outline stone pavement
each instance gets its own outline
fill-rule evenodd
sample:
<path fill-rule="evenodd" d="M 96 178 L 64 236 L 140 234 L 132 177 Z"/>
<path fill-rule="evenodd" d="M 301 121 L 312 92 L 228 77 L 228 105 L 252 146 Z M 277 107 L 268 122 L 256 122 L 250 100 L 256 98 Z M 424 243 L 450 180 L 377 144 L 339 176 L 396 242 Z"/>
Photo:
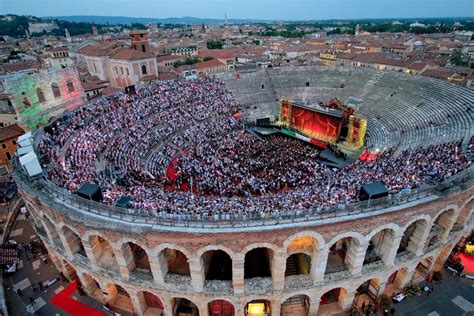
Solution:
<path fill-rule="evenodd" d="M 435 284 L 433 294 L 430 296 L 423 295 L 419 296 L 409 297 L 400 303 L 393 305 L 396 310 L 395 315 L 418 316 L 426 315 L 431 316 L 463 316 L 474 315 L 474 281 L 458 277 L 450 278 L 450 274 L 444 274 L 446 279 L 440 284 Z"/>
<path fill-rule="evenodd" d="M 59 281 L 53 284 L 43 291 L 34 292 L 31 286 L 34 283 L 38 289 L 38 282 L 45 284 L 54 279 L 60 277 L 58 271 L 53 264 L 50 258 L 46 256 L 46 264 L 40 257 L 41 250 L 38 248 L 34 256 L 31 252 L 23 247 L 24 249 L 21 254 L 17 272 L 9 276 L 5 275 L 5 290 L 9 312 L 10 316 L 38 315 L 39 316 L 63 316 L 70 315 L 62 311 L 54 306 L 50 301 L 51 298 L 70 284 L 68 281 Z M 14 240 L 18 243 L 26 244 L 38 239 L 33 229 L 31 224 L 24 214 L 19 214 L 9 238 Z M 81 297 L 77 291 L 71 296 L 77 300 L 103 312 L 100 303 L 85 296 Z M 24 296 L 20 297 L 16 291 L 20 288 Z M 34 299 L 35 304 L 30 304 L 30 297 Z"/>

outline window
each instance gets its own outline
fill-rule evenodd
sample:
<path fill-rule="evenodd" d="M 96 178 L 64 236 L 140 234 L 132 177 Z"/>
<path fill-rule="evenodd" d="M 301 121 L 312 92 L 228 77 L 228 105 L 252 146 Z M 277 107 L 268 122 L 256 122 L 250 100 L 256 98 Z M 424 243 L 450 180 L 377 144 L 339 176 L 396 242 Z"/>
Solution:
<path fill-rule="evenodd" d="M 93 64 L 94 72 L 97 73 L 97 69 L 95 63 Z"/>
<path fill-rule="evenodd" d="M 147 74 L 147 70 L 146 65 L 142 65 L 141 70 L 142 68 L 142 73 L 143 75 Z"/>
<path fill-rule="evenodd" d="M 126 68 L 126 74 L 129 75 L 129 70 L 130 69 Z"/>
<path fill-rule="evenodd" d="M 42 103 L 46 101 L 45 98 L 44 94 L 41 89 L 41 88 L 38 87 L 36 90 L 37 98 L 38 98 L 38 102 Z"/>
<path fill-rule="evenodd" d="M 14 145 L 18 144 L 16 142 L 16 140 L 12 140 L 12 144 Z"/>
<path fill-rule="evenodd" d="M 2 143 L 2 148 L 4 149 L 8 148 L 7 147 L 5 143 Z"/>
<path fill-rule="evenodd" d="M 68 94 L 69 93 L 71 93 L 75 91 L 75 89 L 73 83 L 71 81 L 67 81 Z"/>
<path fill-rule="evenodd" d="M 118 74 L 118 70 L 116 66 L 114 66 L 115 72 L 117 74 Z"/>
<path fill-rule="evenodd" d="M 53 95 L 55 98 L 59 98 L 61 95 L 61 93 L 59 87 L 56 83 L 52 83 L 51 86 L 51 90 L 52 88 Z"/>
<path fill-rule="evenodd" d="M 6 152 L 6 156 L 8 160 L 11 160 L 11 154 L 8 152 Z"/>
<path fill-rule="evenodd" d="M 123 75 L 124 74 L 123 67 L 120 67 L 121 74 Z"/>
<path fill-rule="evenodd" d="M 142 51 L 145 52 L 146 52 L 146 49 L 145 44 L 142 44 Z"/>

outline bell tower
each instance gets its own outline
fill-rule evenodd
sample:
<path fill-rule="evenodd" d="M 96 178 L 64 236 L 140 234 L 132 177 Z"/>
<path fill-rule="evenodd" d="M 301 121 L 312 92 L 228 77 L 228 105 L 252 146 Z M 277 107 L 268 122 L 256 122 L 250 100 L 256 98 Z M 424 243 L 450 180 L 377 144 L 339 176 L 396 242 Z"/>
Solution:
<path fill-rule="evenodd" d="M 130 32 L 130 37 L 131 41 L 132 49 L 138 50 L 144 52 L 149 52 L 148 33 L 148 31 L 144 30 L 138 30 Z"/>

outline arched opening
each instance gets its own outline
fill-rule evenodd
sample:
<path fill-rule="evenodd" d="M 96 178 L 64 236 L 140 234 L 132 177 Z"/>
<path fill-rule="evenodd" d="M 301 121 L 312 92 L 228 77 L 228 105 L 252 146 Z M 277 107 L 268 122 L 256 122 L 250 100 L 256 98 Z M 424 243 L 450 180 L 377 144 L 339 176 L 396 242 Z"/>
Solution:
<path fill-rule="evenodd" d="M 270 301 L 266 300 L 254 300 L 246 304 L 244 311 L 244 315 L 247 316 L 271 316 L 272 314 L 271 305 Z"/>
<path fill-rule="evenodd" d="M 359 308 L 364 305 L 374 304 L 378 297 L 379 296 L 380 282 L 377 278 L 374 278 L 366 281 L 357 288 L 356 293 L 354 300 L 355 304 Z"/>
<path fill-rule="evenodd" d="M 139 302 L 142 306 L 142 310 L 144 311 L 144 315 L 163 315 L 164 311 L 163 310 L 163 304 L 159 297 L 155 295 L 152 293 L 145 291 L 138 293 L 138 300 Z"/>
<path fill-rule="evenodd" d="M 199 310 L 197 306 L 194 303 L 187 299 L 183 298 L 173 298 L 172 303 L 173 315 L 180 316 L 198 316 L 199 314 Z"/>
<path fill-rule="evenodd" d="M 380 261 L 386 261 L 386 257 L 391 250 L 392 243 L 395 235 L 395 231 L 391 229 L 383 229 L 372 237 L 367 247 L 363 265 L 374 263 Z"/>
<path fill-rule="evenodd" d="M 245 256 L 244 269 L 244 278 L 246 279 L 258 277 L 272 277 L 272 273 L 271 268 L 272 266 L 273 254 L 272 250 L 268 248 L 263 247 L 261 248 L 255 248 L 247 252 Z"/>
<path fill-rule="evenodd" d="M 146 65 L 142 65 L 141 68 L 143 76 L 144 75 L 148 74 L 147 73 L 147 69 Z"/>
<path fill-rule="evenodd" d="M 310 86 L 309 82 L 306 82 L 306 87 L 309 87 Z"/>
<path fill-rule="evenodd" d="M 343 311 L 346 304 L 347 295 L 347 291 L 343 288 L 337 288 L 330 290 L 323 294 L 320 299 L 320 305 L 318 315 L 323 315 L 334 314 L 339 313 Z"/>
<path fill-rule="evenodd" d="M 50 238 L 51 244 L 55 245 L 60 251 L 64 250 L 63 245 L 61 242 L 60 236 L 59 235 L 55 227 L 49 219 L 48 217 L 44 216 L 43 215 L 43 219 L 50 236 Z"/>
<path fill-rule="evenodd" d="M 68 263 L 67 261 L 63 260 L 63 269 L 64 267 L 63 273 L 66 278 L 71 282 L 73 282 L 77 280 L 78 278 L 77 273 L 73 266 Z"/>
<path fill-rule="evenodd" d="M 415 283 L 423 281 L 428 275 L 431 269 L 433 261 L 433 256 L 432 258 L 431 256 L 421 260 L 416 267 L 413 277 L 413 282 Z"/>
<path fill-rule="evenodd" d="M 302 236 L 304 237 L 300 237 L 293 239 L 287 248 L 287 252 L 289 255 L 295 253 L 299 252 L 308 253 L 315 253 L 317 250 L 317 242 L 315 238 L 310 236 Z"/>
<path fill-rule="evenodd" d="M 350 237 L 345 237 L 337 241 L 331 246 L 329 250 L 326 268 L 325 272 L 326 276 L 328 274 L 349 270 L 350 267 L 349 262 L 350 258 L 346 254 L 352 249 L 357 248 L 358 242 L 354 238 Z"/>
<path fill-rule="evenodd" d="M 69 228 L 67 226 L 63 226 L 61 230 L 64 237 L 69 248 L 72 253 L 73 254 L 77 254 L 76 253 L 83 256 L 83 257 L 87 257 L 85 251 L 84 247 L 81 240 L 79 236 Z"/>
<path fill-rule="evenodd" d="M 386 283 L 386 286 L 383 294 L 384 294 L 390 297 L 395 293 L 397 293 L 401 292 L 406 285 L 410 280 L 406 280 L 409 276 L 409 272 L 407 268 L 401 268 L 391 274 Z"/>
<path fill-rule="evenodd" d="M 116 261 L 114 252 L 112 247 L 109 242 L 100 236 L 90 236 L 89 240 L 94 256 L 98 266 L 105 269 L 118 270 L 118 265 Z"/>
<path fill-rule="evenodd" d="M 162 273 L 165 278 L 165 282 L 171 283 L 174 276 L 184 276 L 190 278 L 190 269 L 188 259 L 184 253 L 178 250 L 170 248 L 165 248 L 159 255 L 161 265 Z"/>
<path fill-rule="evenodd" d="M 152 278 L 151 269 L 148 256 L 146 252 L 143 248 L 136 244 L 131 242 L 128 242 L 122 245 L 122 251 L 124 256 L 127 263 L 128 268 L 131 275 L 141 275 L 145 274 Z"/>
<path fill-rule="evenodd" d="M 427 226 L 427 220 L 417 220 L 411 224 L 405 229 L 404 234 L 400 242 L 397 252 L 399 254 L 409 251 L 416 254 L 417 249 L 421 246 L 423 234 Z"/>
<path fill-rule="evenodd" d="M 463 226 L 467 224 L 472 215 L 472 213 L 474 209 L 474 199 L 471 199 L 461 210 L 456 220 L 456 225 Z"/>
<path fill-rule="evenodd" d="M 38 100 L 38 102 L 42 103 L 46 101 L 44 94 L 41 88 L 39 87 L 37 87 L 36 92 Z"/>
<path fill-rule="evenodd" d="M 54 98 L 58 98 L 62 95 L 61 94 L 59 87 L 56 83 L 52 83 L 51 86 L 51 87 L 53 94 Z"/>
<path fill-rule="evenodd" d="M 210 250 L 205 252 L 202 256 L 202 263 L 204 267 L 205 279 L 208 280 L 232 280 L 232 260 L 230 256 L 224 251 L 220 250 Z"/>
<path fill-rule="evenodd" d="M 107 297 L 107 303 L 115 309 L 119 309 L 131 312 L 133 311 L 133 307 L 132 303 L 131 298 L 127 291 L 120 285 L 111 283 L 106 286 L 105 293 Z"/>
<path fill-rule="evenodd" d="M 289 256 L 286 261 L 285 278 L 286 276 L 299 275 L 309 275 L 311 272 L 311 257 L 306 254 L 302 253 L 296 253 Z"/>
<path fill-rule="evenodd" d="M 75 88 L 72 82 L 71 81 L 67 81 L 67 85 L 68 93 L 71 93 L 75 91 Z"/>
<path fill-rule="evenodd" d="M 291 297 L 284 301 L 281 307 L 280 316 L 291 316 L 295 315 L 308 316 L 310 307 L 310 298 L 306 295 L 296 295 Z"/>
<path fill-rule="evenodd" d="M 213 301 L 212 301 L 208 304 L 209 316 L 234 316 L 235 314 L 235 310 L 233 304 L 225 300 L 215 300 Z"/>
<path fill-rule="evenodd" d="M 90 296 L 95 299 L 99 301 L 103 301 L 104 297 L 102 291 L 98 282 L 89 274 L 82 274 L 82 276 L 80 279 L 80 285 L 78 282 L 78 287 L 80 287 Z"/>
<path fill-rule="evenodd" d="M 450 209 L 445 211 L 438 215 L 433 224 L 428 235 L 427 239 L 426 248 L 436 247 L 438 243 L 443 241 L 449 231 L 451 227 L 451 223 L 454 219 L 454 214 L 455 214 L 454 210 Z"/>

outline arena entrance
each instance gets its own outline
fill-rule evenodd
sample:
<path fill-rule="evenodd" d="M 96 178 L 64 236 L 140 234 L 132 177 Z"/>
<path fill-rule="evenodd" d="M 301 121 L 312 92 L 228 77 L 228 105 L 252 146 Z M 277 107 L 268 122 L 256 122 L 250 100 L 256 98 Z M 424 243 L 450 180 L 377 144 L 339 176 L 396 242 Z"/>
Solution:
<path fill-rule="evenodd" d="M 112 307 L 124 310 L 129 312 L 133 312 L 133 307 L 130 295 L 128 293 L 123 287 L 117 284 L 111 283 L 106 286 L 105 294 L 107 295 L 107 301 Z"/>
<path fill-rule="evenodd" d="M 64 268 L 63 272 L 65 277 L 71 282 L 78 280 L 77 272 L 76 271 L 73 266 L 70 265 L 67 261 L 63 260 L 63 268 Z"/>
<path fill-rule="evenodd" d="M 98 282 L 89 274 L 85 273 L 86 274 L 82 274 L 81 282 L 78 282 L 78 288 L 80 287 L 91 297 L 100 302 L 102 302 L 104 299 L 103 293 L 101 288 Z"/>
<path fill-rule="evenodd" d="M 153 278 L 150 265 L 148 256 L 145 250 L 138 245 L 131 242 L 129 242 L 122 245 L 122 251 L 126 261 L 128 262 L 128 267 L 129 271 L 132 276 L 137 275 L 144 275 L 151 279 Z"/>
<path fill-rule="evenodd" d="M 429 273 L 431 269 L 433 261 L 433 257 L 430 256 L 420 261 L 417 266 L 414 273 L 413 278 L 413 283 L 421 282 L 421 281 L 425 280 Z"/>
<path fill-rule="evenodd" d="M 364 260 L 364 265 L 373 263 L 381 261 L 384 261 L 385 256 L 390 252 L 392 243 L 394 239 L 395 233 L 392 229 L 384 229 L 375 235 L 371 239 L 367 248 Z"/>
<path fill-rule="evenodd" d="M 366 281 L 357 288 L 356 293 L 353 304 L 358 307 L 367 306 L 375 303 L 379 294 L 380 285 L 380 281 L 376 278 Z"/>
<path fill-rule="evenodd" d="M 230 302 L 223 300 L 214 300 L 208 304 L 209 316 L 233 316 L 235 315 L 235 311 L 234 307 Z"/>
<path fill-rule="evenodd" d="M 111 270 L 118 271 L 119 267 L 116 261 L 114 252 L 109 242 L 100 236 L 90 236 L 89 241 L 95 258 L 98 266 L 102 268 Z"/>
<path fill-rule="evenodd" d="M 292 316 L 296 315 L 303 316 L 308 316 L 309 314 L 310 304 L 310 300 L 308 296 L 306 295 L 297 295 L 287 299 L 281 306 L 281 316 Z"/>
<path fill-rule="evenodd" d="M 172 301 L 173 311 L 173 315 L 186 316 L 199 316 L 199 311 L 197 306 L 192 302 L 187 299 L 183 298 L 174 298 Z"/>
<path fill-rule="evenodd" d="M 145 291 L 138 293 L 138 301 L 140 305 L 141 303 L 141 310 L 143 310 L 145 316 L 146 315 L 162 315 L 163 313 L 163 304 L 161 300 L 157 296 L 152 293 Z"/>
<path fill-rule="evenodd" d="M 246 304 L 244 311 L 244 315 L 247 316 L 271 316 L 272 314 L 270 301 L 266 300 L 255 300 Z"/>

